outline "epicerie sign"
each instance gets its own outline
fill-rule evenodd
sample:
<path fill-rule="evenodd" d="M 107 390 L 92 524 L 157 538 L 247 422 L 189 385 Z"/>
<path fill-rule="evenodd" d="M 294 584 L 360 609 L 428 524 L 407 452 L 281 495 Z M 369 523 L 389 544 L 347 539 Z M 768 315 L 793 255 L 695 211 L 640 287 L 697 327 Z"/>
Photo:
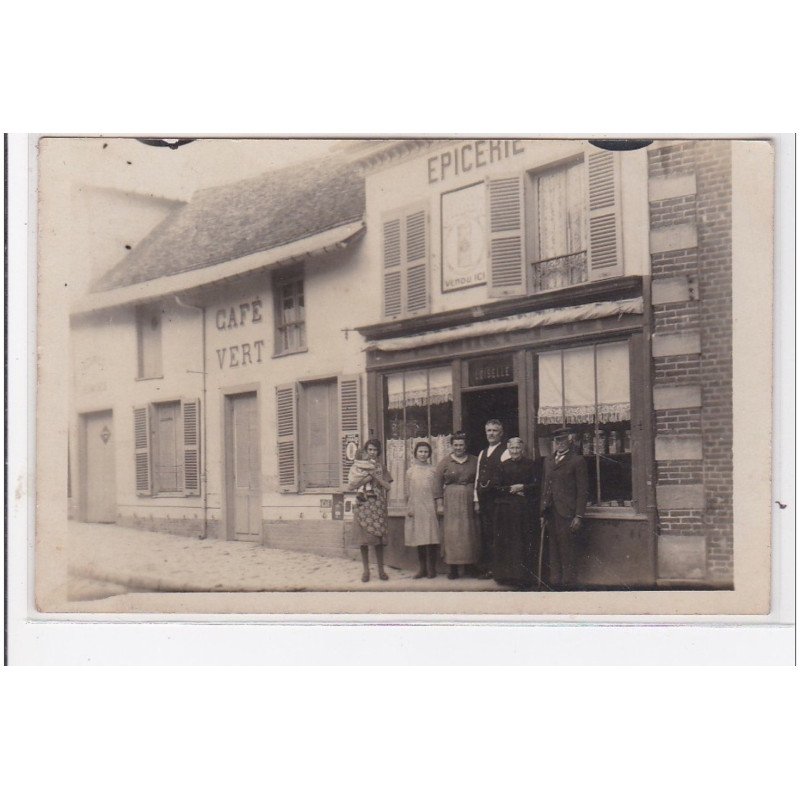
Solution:
<path fill-rule="evenodd" d="M 224 331 L 237 330 L 251 325 L 263 323 L 262 300 L 258 297 L 250 301 L 218 308 L 215 313 L 215 326 L 218 331 Z M 220 369 L 247 366 L 257 363 L 261 363 L 264 347 L 264 339 L 257 339 L 223 347 L 216 349 Z"/>
<path fill-rule="evenodd" d="M 500 140 L 493 139 L 468 141 L 431 157 L 427 159 L 427 175 L 429 184 L 433 184 L 455 176 L 463 175 L 524 153 L 525 149 L 522 140 Z"/>

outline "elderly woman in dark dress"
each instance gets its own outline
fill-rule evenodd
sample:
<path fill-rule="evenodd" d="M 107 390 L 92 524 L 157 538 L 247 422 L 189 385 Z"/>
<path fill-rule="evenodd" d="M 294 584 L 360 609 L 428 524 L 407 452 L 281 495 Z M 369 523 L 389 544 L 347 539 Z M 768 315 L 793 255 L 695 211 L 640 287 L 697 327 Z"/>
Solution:
<path fill-rule="evenodd" d="M 374 547 L 380 580 L 389 580 L 384 568 L 384 550 L 388 537 L 388 520 L 387 493 L 393 478 L 379 460 L 382 450 L 380 440 L 371 439 L 366 442 L 363 454 L 369 464 L 359 463 L 352 466 L 348 476 L 348 490 L 357 492 L 354 513 L 354 521 L 362 558 L 363 571 L 362 582 L 370 581 L 370 574 L 368 550 L 370 545 Z"/>
<path fill-rule="evenodd" d="M 501 464 L 493 488 L 495 503 L 493 576 L 496 582 L 522 589 L 532 588 L 537 580 L 535 561 L 540 533 L 537 505 L 539 480 L 535 463 L 523 455 L 524 444 L 520 438 L 512 438 L 506 443 L 510 458 Z"/>

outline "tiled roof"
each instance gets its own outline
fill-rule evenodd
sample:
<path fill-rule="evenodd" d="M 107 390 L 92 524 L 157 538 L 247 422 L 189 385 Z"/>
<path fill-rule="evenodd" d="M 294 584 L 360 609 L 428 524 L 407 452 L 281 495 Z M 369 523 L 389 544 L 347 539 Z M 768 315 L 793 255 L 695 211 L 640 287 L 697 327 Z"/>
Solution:
<path fill-rule="evenodd" d="M 105 291 L 224 263 L 241 257 L 268 250 L 364 218 L 364 180 L 357 166 L 337 158 L 328 157 L 321 160 L 301 163 L 232 184 L 198 191 L 189 203 L 173 211 L 116 265 L 92 285 L 92 292 Z"/>

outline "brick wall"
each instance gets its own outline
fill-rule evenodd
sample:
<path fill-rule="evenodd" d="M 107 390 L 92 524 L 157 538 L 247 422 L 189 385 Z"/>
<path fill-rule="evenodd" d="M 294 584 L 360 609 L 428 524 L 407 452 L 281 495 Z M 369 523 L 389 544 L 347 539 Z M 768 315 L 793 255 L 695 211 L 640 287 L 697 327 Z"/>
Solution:
<path fill-rule="evenodd" d="M 657 485 L 664 488 L 658 511 L 661 536 L 671 538 L 659 563 L 660 576 L 679 581 L 690 571 L 692 579 L 715 585 L 730 585 L 733 576 L 732 495 L 731 224 L 731 157 L 729 142 L 693 141 L 652 147 L 649 152 L 650 204 L 650 226 L 662 251 L 650 254 L 654 286 L 653 323 L 654 343 L 659 336 L 674 337 L 685 338 L 685 351 L 652 359 L 655 387 L 667 387 L 676 407 L 656 408 L 653 428 L 658 442 L 703 444 L 694 458 L 665 458 L 657 462 Z M 679 387 L 701 393 L 701 407 L 681 407 Z M 657 302 L 656 284 L 666 287 Z M 693 538 L 684 548 L 679 537 Z M 663 236 L 679 230 L 680 237 Z M 700 538 L 705 546 L 696 547 Z"/>
<path fill-rule="evenodd" d="M 698 193 L 698 260 L 702 266 L 700 292 L 703 313 L 702 340 L 702 381 L 703 401 L 702 416 L 706 505 L 704 520 L 707 542 L 709 577 L 714 581 L 731 582 L 733 574 L 733 473 L 732 446 L 733 429 L 732 410 L 732 230 L 731 151 L 729 142 L 697 142 L 696 147 L 696 169 Z"/>

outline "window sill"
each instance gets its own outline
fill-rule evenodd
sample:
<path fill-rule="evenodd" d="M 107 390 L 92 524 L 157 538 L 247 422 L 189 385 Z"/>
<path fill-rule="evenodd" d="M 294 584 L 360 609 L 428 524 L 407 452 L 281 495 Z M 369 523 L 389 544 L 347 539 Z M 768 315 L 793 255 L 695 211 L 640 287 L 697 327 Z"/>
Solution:
<path fill-rule="evenodd" d="M 636 521 L 645 521 L 648 519 L 647 515 L 639 513 L 632 507 L 600 507 L 596 508 L 587 508 L 584 517 L 585 520 L 596 519 L 616 519 Z"/>
<path fill-rule="evenodd" d="M 609 520 L 614 519 L 639 522 L 648 520 L 647 515 L 639 513 L 632 508 L 614 508 L 610 507 L 601 509 L 587 509 L 584 518 L 587 522 L 593 520 Z M 405 517 L 405 508 L 396 506 L 388 509 L 388 516 L 399 518 Z"/>
<path fill-rule="evenodd" d="M 299 349 L 272 354 L 272 358 L 280 358 L 297 354 L 304 353 L 308 352 L 308 347 Z"/>
<path fill-rule="evenodd" d="M 321 495 L 340 494 L 347 491 L 337 487 L 335 488 L 302 488 L 297 491 L 297 494 L 302 495 Z"/>
<path fill-rule="evenodd" d="M 163 380 L 163 374 L 158 376 L 154 376 L 140 377 L 135 378 L 135 381 L 139 382 L 157 380 Z"/>

